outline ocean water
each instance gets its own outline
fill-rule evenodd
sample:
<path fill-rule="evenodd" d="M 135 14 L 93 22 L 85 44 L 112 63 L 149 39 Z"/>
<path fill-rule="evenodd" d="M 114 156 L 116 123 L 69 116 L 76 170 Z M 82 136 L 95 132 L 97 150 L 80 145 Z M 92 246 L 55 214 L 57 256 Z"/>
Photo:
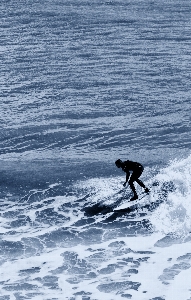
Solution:
<path fill-rule="evenodd" d="M 143 300 L 191 300 L 191 292 L 191 109 L 191 2 L 187 0 L 115 0 L 111 1 L 85 0 L 19 0 L 2 0 L 0 4 L 0 124 L 1 128 L 0 143 L 0 300 L 19 300 L 23 299 L 44 300 L 118 300 L 122 299 Z M 143 203 L 117 213 L 114 208 L 128 201 L 131 196 L 129 187 L 123 188 L 125 174 L 115 167 L 114 161 L 119 158 L 137 161 L 143 164 L 145 168 L 141 178 L 151 191 Z M 140 198 L 143 191 L 137 187 Z"/>

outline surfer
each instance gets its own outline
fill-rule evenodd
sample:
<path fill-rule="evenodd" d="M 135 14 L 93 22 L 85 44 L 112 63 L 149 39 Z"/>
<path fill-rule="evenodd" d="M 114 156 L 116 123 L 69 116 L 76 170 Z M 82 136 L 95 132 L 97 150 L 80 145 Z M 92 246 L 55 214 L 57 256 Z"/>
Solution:
<path fill-rule="evenodd" d="M 133 191 L 134 195 L 130 200 L 131 201 L 138 199 L 138 196 L 134 185 L 134 181 L 136 181 L 140 186 L 144 188 L 146 193 L 149 193 L 149 190 L 139 178 L 141 175 L 144 169 L 144 168 L 140 163 L 127 160 L 127 161 L 122 162 L 119 158 L 115 163 L 118 168 L 122 168 L 122 169 L 126 174 L 126 180 L 124 184 L 123 183 L 124 188 L 128 182 L 131 189 Z M 131 171 L 132 173 L 130 179 L 130 181 L 129 179 L 130 173 Z"/>

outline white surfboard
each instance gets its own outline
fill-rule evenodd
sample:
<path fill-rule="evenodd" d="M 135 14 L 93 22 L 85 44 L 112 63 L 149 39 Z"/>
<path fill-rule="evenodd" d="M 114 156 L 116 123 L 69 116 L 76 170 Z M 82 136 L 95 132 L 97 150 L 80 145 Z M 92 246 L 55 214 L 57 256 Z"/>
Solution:
<path fill-rule="evenodd" d="M 136 205 L 141 205 L 141 206 L 145 204 L 147 204 L 151 201 L 149 201 L 149 196 L 148 194 L 144 194 L 141 198 L 137 199 L 138 200 L 130 201 L 130 200 L 126 202 L 115 208 L 114 207 L 114 211 L 122 210 L 130 207 Z"/>

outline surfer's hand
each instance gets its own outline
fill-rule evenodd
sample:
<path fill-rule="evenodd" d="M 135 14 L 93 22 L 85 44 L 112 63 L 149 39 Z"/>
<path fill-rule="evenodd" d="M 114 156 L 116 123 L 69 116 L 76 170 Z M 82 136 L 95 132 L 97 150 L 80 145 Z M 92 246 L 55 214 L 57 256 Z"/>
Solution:
<path fill-rule="evenodd" d="M 126 186 L 126 182 L 122 185 L 125 187 Z"/>

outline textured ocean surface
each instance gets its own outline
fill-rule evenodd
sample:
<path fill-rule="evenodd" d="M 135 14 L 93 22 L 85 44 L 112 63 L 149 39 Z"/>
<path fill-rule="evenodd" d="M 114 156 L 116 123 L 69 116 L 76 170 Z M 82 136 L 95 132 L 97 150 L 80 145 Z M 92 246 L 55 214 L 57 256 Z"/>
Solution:
<path fill-rule="evenodd" d="M 0 169 L 0 300 L 118 300 L 122 299 L 143 300 L 191 300 L 191 292 L 191 110 L 191 2 L 187 0 L 143 0 L 115 0 L 111 1 L 85 0 L 39 0 L 29 1 L 1 0 L 0 8 Z M 116 207 L 128 201 L 131 196 L 129 187 L 123 188 L 125 174 L 115 167 L 114 161 L 119 158 L 141 162 L 145 168 L 141 178 L 150 189 L 150 195 L 145 197 L 145 202 L 122 211 L 113 211 Z M 137 187 L 140 198 L 143 191 Z"/>

